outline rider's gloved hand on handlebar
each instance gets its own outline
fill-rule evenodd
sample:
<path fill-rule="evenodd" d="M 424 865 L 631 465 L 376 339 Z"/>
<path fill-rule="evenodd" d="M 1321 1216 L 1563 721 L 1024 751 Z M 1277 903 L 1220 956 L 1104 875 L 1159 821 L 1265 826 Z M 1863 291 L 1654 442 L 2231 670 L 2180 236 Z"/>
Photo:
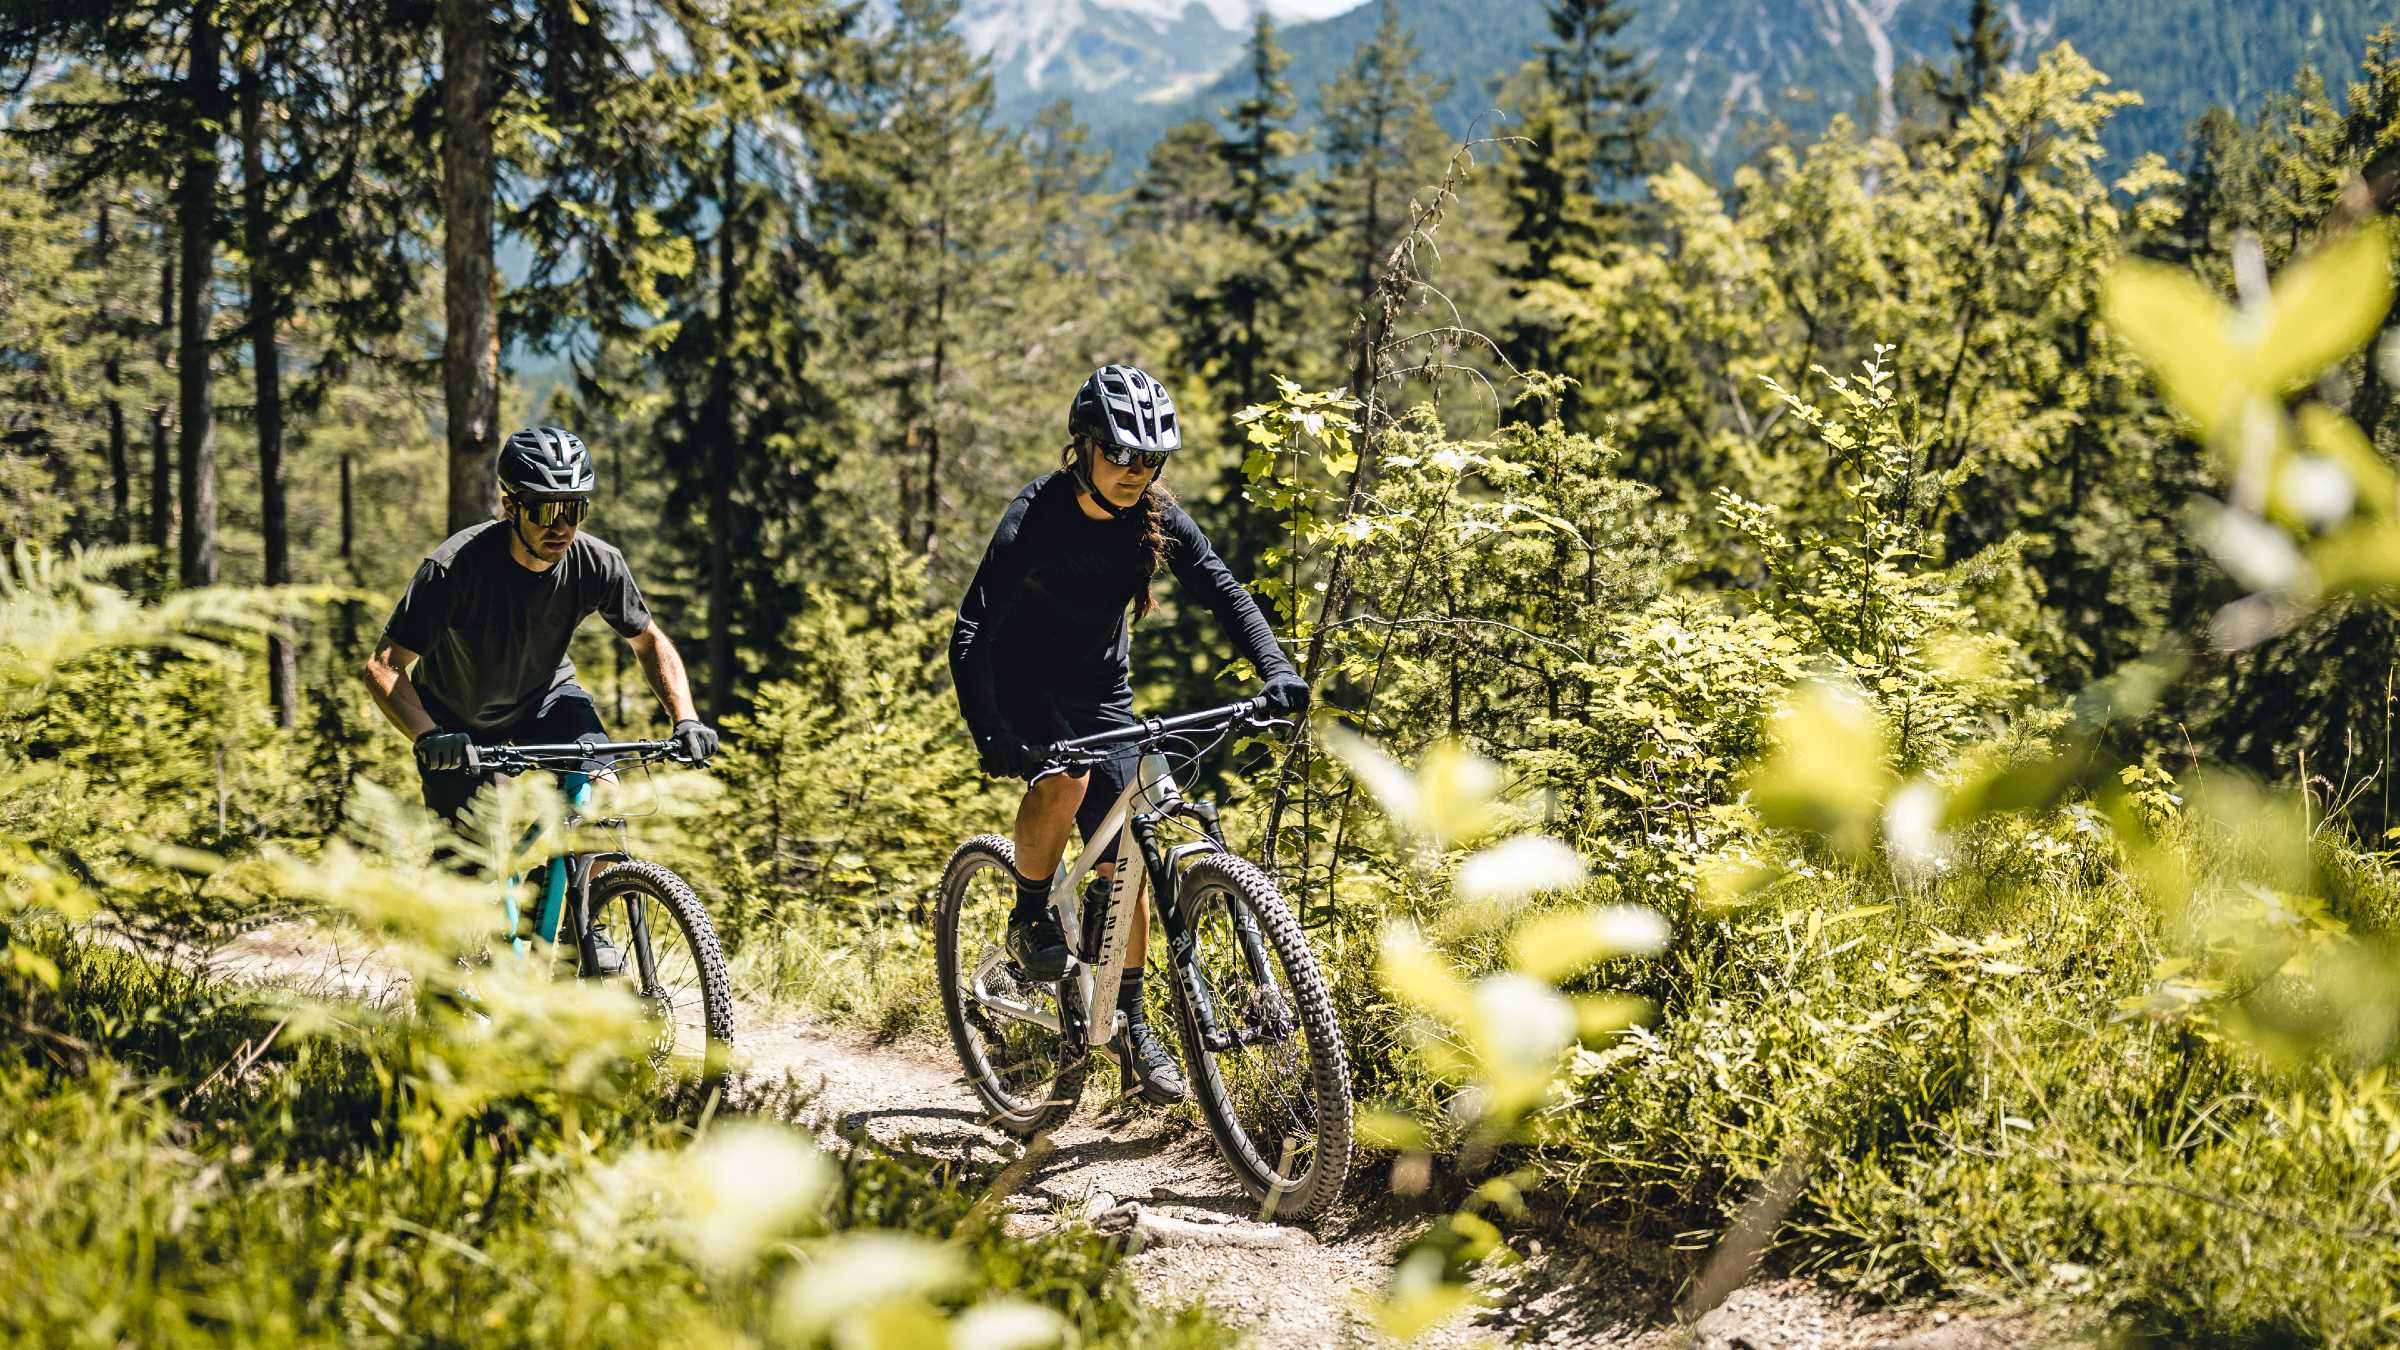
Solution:
<path fill-rule="evenodd" d="M 706 765 L 718 747 L 719 735 L 715 729 L 696 719 L 684 719 L 675 724 L 672 737 L 680 754 L 695 766 Z"/>
<path fill-rule="evenodd" d="M 1043 759 L 1042 751 L 1009 732 L 999 732 L 978 738 L 981 766 L 988 775 L 1006 778 L 1029 778 L 1040 769 Z"/>
<path fill-rule="evenodd" d="M 469 733 L 437 729 L 421 734 L 414 743 L 415 758 L 421 769 L 427 773 L 463 771 L 466 767 L 467 752 L 471 744 Z"/>
<path fill-rule="evenodd" d="M 1279 716 L 1297 717 L 1306 713 L 1310 702 L 1310 690 L 1308 684 L 1296 674 L 1284 674 L 1268 679 L 1261 694 L 1268 711 Z"/>

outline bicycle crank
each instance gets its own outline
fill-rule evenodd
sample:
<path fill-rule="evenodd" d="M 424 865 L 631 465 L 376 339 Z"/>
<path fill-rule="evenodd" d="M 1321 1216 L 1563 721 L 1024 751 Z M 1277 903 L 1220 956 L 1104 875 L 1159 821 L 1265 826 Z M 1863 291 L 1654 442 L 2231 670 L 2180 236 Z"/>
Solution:
<path fill-rule="evenodd" d="M 1008 957 L 1001 950 L 988 948 L 975 968 L 965 994 L 986 1012 L 1033 1025 L 1055 1034 L 1062 1030 L 1057 1015 L 1027 1003 L 1017 996 L 1018 982 L 1010 973 Z M 1008 993 L 996 992 L 992 986 L 996 982 L 1006 986 Z"/>

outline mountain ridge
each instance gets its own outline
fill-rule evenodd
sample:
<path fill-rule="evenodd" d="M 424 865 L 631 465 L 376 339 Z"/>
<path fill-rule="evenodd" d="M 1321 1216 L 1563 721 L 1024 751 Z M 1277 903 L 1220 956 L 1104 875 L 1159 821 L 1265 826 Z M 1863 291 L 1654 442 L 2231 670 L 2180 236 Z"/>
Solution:
<path fill-rule="evenodd" d="M 1949 63 L 1953 31 L 1965 25 L 1967 0 L 1667 0 L 1634 6 L 1625 44 L 1648 55 L 1666 131 L 1720 174 L 1746 156 L 1755 130 L 1777 122 L 1812 136 L 1838 111 L 1887 128 L 1898 115 L 1903 83 L 1915 62 Z M 2191 121 L 2213 101 L 2251 112 L 2265 94 L 2288 87 L 2303 62 L 2316 64 L 2337 91 L 2374 28 L 2394 17 L 2380 0 L 2321 0 L 2301 6 L 2255 6 L 2239 0 L 2013 0 L 2004 7 L 2016 36 L 2016 64 L 2064 40 L 2145 101 L 2116 118 L 2108 140 L 2113 154 L 2180 153 Z M 1178 0 L 976 0 L 987 28 L 1007 25 L 1009 10 L 1079 11 L 1091 20 L 1083 39 L 1098 54 L 1129 44 L 1127 30 L 1141 24 L 1155 52 L 1151 66 L 1120 70 L 1111 82 L 1088 85 L 1052 77 L 1055 63 L 1030 82 L 996 58 L 1002 115 L 1021 122 L 1055 97 L 1068 96 L 1097 146 L 1113 152 L 1112 181 L 1127 182 L 1165 129 L 1192 116 L 1213 117 L 1244 92 L 1247 76 L 1238 66 L 1247 20 L 1262 0 L 1184 0 L 1177 28 L 1153 26 Z M 1428 73 L 1453 83 L 1436 114 L 1452 135 L 1494 130 L 1498 88 L 1547 38 L 1546 6 L 1532 1 L 1397 0 L 1402 24 L 1414 31 Z M 1278 24 L 1304 126 L 1315 124 L 1317 86 L 1340 70 L 1379 22 L 1376 0 L 1366 0 L 1325 18 Z M 1304 12 L 1310 0 L 1275 0 L 1287 14 Z M 1216 19 L 1241 11 L 1241 32 Z M 1347 0 L 1313 0 L 1320 10 Z"/>

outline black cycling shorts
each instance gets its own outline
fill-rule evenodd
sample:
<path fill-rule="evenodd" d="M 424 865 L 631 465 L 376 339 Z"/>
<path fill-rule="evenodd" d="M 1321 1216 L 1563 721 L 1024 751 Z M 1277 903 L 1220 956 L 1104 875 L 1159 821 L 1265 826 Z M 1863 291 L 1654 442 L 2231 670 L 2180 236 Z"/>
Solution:
<path fill-rule="evenodd" d="M 1129 685 L 1123 683 L 1097 697 L 1028 686 L 1003 685 L 997 690 L 1001 712 L 1018 736 L 1038 749 L 1050 743 L 1140 725 L 1132 710 Z M 1076 815 L 1082 838 L 1088 843 L 1138 768 L 1138 757 L 1129 748 L 1091 769 Z"/>
<path fill-rule="evenodd" d="M 505 726 L 471 734 L 477 744 L 566 744 L 589 738 L 607 739 L 589 694 L 571 681 L 553 688 L 534 712 Z M 419 770 L 426 807 L 454 824 L 466 804 L 493 776 L 488 773 L 449 772 L 429 773 Z M 585 761 L 584 772 L 603 773 L 613 761 L 597 759 Z"/>

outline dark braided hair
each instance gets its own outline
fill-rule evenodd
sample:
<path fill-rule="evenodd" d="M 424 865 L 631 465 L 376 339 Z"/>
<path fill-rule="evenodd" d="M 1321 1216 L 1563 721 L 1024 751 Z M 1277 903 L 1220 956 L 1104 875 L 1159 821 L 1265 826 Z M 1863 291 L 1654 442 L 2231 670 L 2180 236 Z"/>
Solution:
<path fill-rule="evenodd" d="M 1134 602 L 1134 618 L 1136 622 L 1148 616 L 1156 607 L 1153 582 L 1171 547 L 1171 542 L 1166 532 L 1167 509 L 1176 501 L 1165 484 L 1162 469 L 1146 487 L 1136 513 L 1130 519 L 1138 530 L 1137 561 L 1142 584 Z M 1078 455 L 1098 453 L 1096 447 L 1087 442 L 1070 442 L 1064 452 L 1062 467 L 1076 468 Z"/>

